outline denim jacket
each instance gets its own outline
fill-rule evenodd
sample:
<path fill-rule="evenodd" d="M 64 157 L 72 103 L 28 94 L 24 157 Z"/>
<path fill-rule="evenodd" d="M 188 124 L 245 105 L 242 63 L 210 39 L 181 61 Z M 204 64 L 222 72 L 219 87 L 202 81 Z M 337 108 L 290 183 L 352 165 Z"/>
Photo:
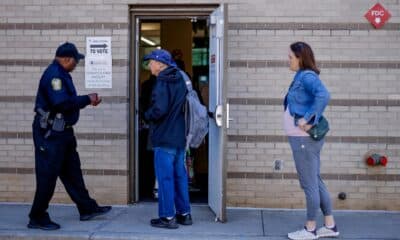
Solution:
<path fill-rule="evenodd" d="M 309 124 L 314 125 L 318 123 L 319 119 L 328 103 L 330 99 L 330 94 L 326 88 L 323 84 L 319 77 L 314 71 L 308 70 L 300 69 L 295 75 L 293 80 L 290 86 L 287 94 L 284 100 L 284 110 L 286 111 L 287 106 L 289 105 L 289 111 L 291 115 L 296 119 L 303 117 Z M 297 125 L 297 120 L 294 124 Z"/>

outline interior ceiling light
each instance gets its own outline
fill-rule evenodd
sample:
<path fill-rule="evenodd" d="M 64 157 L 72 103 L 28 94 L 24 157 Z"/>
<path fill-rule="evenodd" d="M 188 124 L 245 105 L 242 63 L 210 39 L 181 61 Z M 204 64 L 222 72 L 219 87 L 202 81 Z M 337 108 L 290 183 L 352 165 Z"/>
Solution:
<path fill-rule="evenodd" d="M 140 39 L 142 39 L 140 40 L 152 46 L 156 46 L 156 43 L 152 41 L 151 40 L 146 38 L 142 36 Z"/>

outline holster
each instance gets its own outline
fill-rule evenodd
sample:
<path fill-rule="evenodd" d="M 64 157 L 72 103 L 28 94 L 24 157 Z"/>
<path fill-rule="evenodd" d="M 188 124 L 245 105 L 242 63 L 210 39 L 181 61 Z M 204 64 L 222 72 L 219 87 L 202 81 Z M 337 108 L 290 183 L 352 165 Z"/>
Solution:
<path fill-rule="evenodd" d="M 40 118 L 39 120 L 40 124 L 40 127 L 47 130 L 44 137 L 47 138 L 51 135 L 51 131 L 62 132 L 65 130 L 65 122 L 63 114 L 59 113 L 55 113 L 54 119 L 51 119 L 51 111 L 45 112 L 43 109 L 39 108 L 35 111 L 39 114 Z"/>
<path fill-rule="evenodd" d="M 43 129 L 47 129 L 49 124 L 49 120 L 50 112 L 45 112 L 43 109 L 39 108 L 35 110 L 37 111 L 36 112 L 40 115 L 40 121 L 39 119 L 40 125 L 40 127 Z"/>
<path fill-rule="evenodd" d="M 59 132 L 60 132 L 64 131 L 65 127 L 65 121 L 63 115 L 61 113 L 57 113 L 54 118 L 53 122 L 52 123 L 52 130 Z"/>

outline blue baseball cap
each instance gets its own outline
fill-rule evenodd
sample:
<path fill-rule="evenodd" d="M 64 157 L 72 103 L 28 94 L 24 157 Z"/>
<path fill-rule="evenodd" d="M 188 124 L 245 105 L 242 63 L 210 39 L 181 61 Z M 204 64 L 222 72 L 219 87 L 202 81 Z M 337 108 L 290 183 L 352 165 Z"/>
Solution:
<path fill-rule="evenodd" d="M 84 59 L 85 56 L 83 54 L 79 53 L 77 48 L 76 47 L 73 43 L 65 42 L 57 48 L 56 53 L 56 57 L 71 57 L 75 59 L 77 63 L 82 59 Z"/>
<path fill-rule="evenodd" d="M 176 63 L 175 62 L 172 58 L 171 54 L 167 51 L 163 49 L 157 49 L 155 50 L 154 50 L 150 53 L 144 56 L 144 61 L 153 60 L 166 64 L 166 65 L 176 67 Z"/>

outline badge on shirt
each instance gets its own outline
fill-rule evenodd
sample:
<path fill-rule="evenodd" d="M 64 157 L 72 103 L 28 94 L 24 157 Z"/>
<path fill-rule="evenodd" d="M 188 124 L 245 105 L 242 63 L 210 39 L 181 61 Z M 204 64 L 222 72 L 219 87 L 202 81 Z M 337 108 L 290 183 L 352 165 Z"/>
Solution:
<path fill-rule="evenodd" d="M 57 78 L 53 78 L 55 79 L 52 79 L 51 84 L 54 91 L 58 91 L 62 89 L 62 83 L 61 79 Z"/>

